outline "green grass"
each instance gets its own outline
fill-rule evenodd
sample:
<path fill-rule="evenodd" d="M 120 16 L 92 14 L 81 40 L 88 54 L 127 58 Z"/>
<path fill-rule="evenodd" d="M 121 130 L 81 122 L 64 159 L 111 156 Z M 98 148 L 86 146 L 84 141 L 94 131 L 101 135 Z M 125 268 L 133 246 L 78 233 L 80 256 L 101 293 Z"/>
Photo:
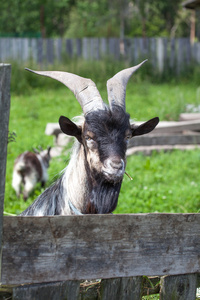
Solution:
<path fill-rule="evenodd" d="M 199 188 L 200 172 L 200 150 L 186 151 L 181 151 L 175 150 L 167 153 L 154 153 L 149 157 L 145 157 L 142 155 L 135 155 L 128 158 L 126 172 L 131 175 L 133 179 L 132 181 L 127 177 L 124 178 L 119 200 L 118 206 L 115 212 L 118 213 L 141 213 L 160 212 L 175 213 L 200 212 L 200 192 Z"/>
<path fill-rule="evenodd" d="M 71 118 L 82 113 L 80 105 L 71 92 L 60 83 L 48 78 L 44 78 L 25 71 L 20 67 L 13 66 L 12 75 L 11 104 L 9 130 L 17 134 L 16 141 L 8 144 L 5 202 L 4 210 L 9 213 L 18 214 L 28 206 L 42 191 L 39 185 L 26 203 L 21 199 L 17 199 L 11 186 L 13 165 L 16 157 L 25 150 L 31 150 L 39 145 L 44 148 L 49 145 L 53 146 L 53 137 L 44 135 L 46 123 L 58 121 L 61 114 Z M 116 213 L 159 212 L 199 212 L 200 192 L 198 188 L 198 184 L 200 177 L 200 154 L 198 150 L 184 152 L 176 151 L 169 153 L 154 153 L 150 158 L 142 155 L 134 155 L 127 160 L 127 172 L 134 178 L 131 182 L 128 177 L 124 178 Z M 145 121 L 158 115 L 161 120 L 177 120 L 180 113 L 184 112 L 187 104 L 200 104 L 200 86 L 193 81 L 189 81 L 185 79 L 176 82 L 162 83 L 150 82 L 147 76 L 141 76 L 138 69 L 138 75 L 132 77 L 127 87 L 126 104 L 127 110 L 130 114 L 132 119 Z M 104 101 L 107 97 L 106 88 L 106 80 L 120 70 L 121 64 L 95 64 L 86 67 L 84 64 L 72 64 L 67 68 L 63 66 L 50 68 L 70 71 L 86 77 L 91 77 L 97 85 Z M 66 166 L 69 156 L 63 155 L 52 160 L 49 170 L 49 184 L 56 178 L 61 170 Z"/>

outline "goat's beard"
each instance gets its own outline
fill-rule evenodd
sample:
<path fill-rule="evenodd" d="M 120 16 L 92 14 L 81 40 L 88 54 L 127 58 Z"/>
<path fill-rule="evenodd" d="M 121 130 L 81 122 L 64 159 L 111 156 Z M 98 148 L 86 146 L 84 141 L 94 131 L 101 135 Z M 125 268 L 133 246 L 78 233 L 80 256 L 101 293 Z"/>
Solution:
<path fill-rule="evenodd" d="M 104 181 L 96 182 L 92 189 L 88 203 L 87 208 L 87 212 L 85 213 L 102 214 L 106 214 L 110 213 L 114 211 L 117 205 L 118 199 L 119 194 L 122 182 L 122 179 L 121 181 L 115 184 L 111 183 L 112 182 Z"/>
<path fill-rule="evenodd" d="M 123 176 L 120 177 L 122 178 L 116 177 L 117 181 L 112 180 L 115 178 L 108 180 L 108 178 L 107 177 L 103 175 L 103 172 L 94 168 L 91 169 L 88 164 L 87 162 L 85 165 L 86 172 L 89 177 L 87 182 L 88 186 L 87 197 L 86 195 L 87 200 L 85 204 L 84 214 L 105 214 L 112 213 L 115 209 L 117 205 L 118 201 L 119 194 L 123 178 Z"/>

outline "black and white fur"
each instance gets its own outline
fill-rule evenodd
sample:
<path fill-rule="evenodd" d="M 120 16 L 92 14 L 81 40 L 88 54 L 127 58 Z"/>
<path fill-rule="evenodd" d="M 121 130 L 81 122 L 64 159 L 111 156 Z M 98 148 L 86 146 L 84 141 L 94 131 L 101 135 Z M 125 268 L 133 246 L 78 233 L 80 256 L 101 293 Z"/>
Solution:
<path fill-rule="evenodd" d="M 48 173 L 47 171 L 51 157 L 50 156 L 50 147 L 46 150 L 42 150 L 40 153 L 39 151 L 35 153 L 27 151 L 19 155 L 16 159 L 14 165 L 13 171 L 12 186 L 17 194 L 18 198 L 22 192 L 25 202 L 28 197 L 38 182 L 41 182 L 41 186 L 44 187 L 46 182 L 48 179 Z"/>
<path fill-rule="evenodd" d="M 81 125 L 77 125 L 66 117 L 60 116 L 59 123 L 62 131 L 66 134 L 76 138 L 70 161 L 60 178 L 40 195 L 31 206 L 26 209 L 21 215 L 33 215 L 37 216 L 52 215 L 97 214 L 104 214 L 111 213 L 116 207 L 126 165 L 126 153 L 128 140 L 135 136 L 145 134 L 153 130 L 160 120 L 156 117 L 138 126 L 130 123 L 130 116 L 125 111 L 125 90 L 128 79 L 132 74 L 141 64 L 135 67 L 121 71 L 108 81 L 107 85 L 108 91 L 109 106 L 104 104 L 94 83 L 88 79 L 83 78 L 73 74 L 61 72 L 35 72 L 38 74 L 51 77 L 60 81 L 66 85 L 73 91 L 82 107 L 84 114 L 84 120 Z M 117 97 L 120 98 L 118 102 Z"/>

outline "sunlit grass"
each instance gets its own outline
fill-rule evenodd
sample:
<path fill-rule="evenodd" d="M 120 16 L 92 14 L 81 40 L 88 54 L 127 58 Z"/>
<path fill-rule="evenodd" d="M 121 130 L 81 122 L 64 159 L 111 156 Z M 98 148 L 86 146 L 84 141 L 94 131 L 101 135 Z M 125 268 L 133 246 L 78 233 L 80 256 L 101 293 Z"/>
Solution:
<path fill-rule="evenodd" d="M 144 213 L 155 212 L 178 213 L 185 213 L 192 212 L 196 213 L 200 211 L 200 192 L 199 188 L 200 172 L 200 151 L 199 149 L 191 151 L 182 151 L 176 150 L 166 153 L 154 153 L 149 158 L 142 155 L 134 155 L 128 158 L 126 171 L 133 177 L 133 182 L 125 176 L 120 194 L 118 206 L 115 212 L 118 213 Z"/>

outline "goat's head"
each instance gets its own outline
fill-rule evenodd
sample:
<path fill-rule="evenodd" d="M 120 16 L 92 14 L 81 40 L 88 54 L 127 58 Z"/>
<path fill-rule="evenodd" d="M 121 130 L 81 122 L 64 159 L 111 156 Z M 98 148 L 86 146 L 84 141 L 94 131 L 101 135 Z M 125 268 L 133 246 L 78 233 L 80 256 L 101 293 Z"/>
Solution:
<path fill-rule="evenodd" d="M 51 147 L 47 147 L 47 149 L 45 150 L 41 149 L 40 155 L 42 159 L 44 165 L 47 169 L 49 166 L 49 164 L 51 159 L 50 150 L 51 152 Z"/>
<path fill-rule="evenodd" d="M 104 103 L 93 81 L 67 72 L 47 71 L 32 71 L 37 74 L 47 76 L 56 79 L 64 84 L 74 93 L 82 108 L 85 118 L 83 125 L 79 126 L 66 117 L 61 116 L 59 122 L 61 129 L 65 134 L 76 137 L 79 142 L 83 145 L 87 163 L 86 167 L 90 169 L 91 179 L 95 181 L 107 181 L 114 184 L 121 181 L 125 171 L 127 142 L 134 136 L 145 134 L 153 130 L 160 120 L 156 117 L 138 126 L 130 123 L 130 116 L 126 113 L 125 104 L 126 86 L 128 81 L 131 76 L 144 62 L 134 67 L 122 70 L 113 77 L 107 81 L 107 86 L 109 106 Z"/>
<path fill-rule="evenodd" d="M 50 150 L 51 152 L 51 147 L 49 146 L 48 145 L 47 149 L 43 150 L 43 149 L 40 145 L 38 148 L 40 149 L 33 148 L 34 153 L 38 155 L 42 160 L 44 167 L 47 168 L 49 167 L 49 164 L 51 159 Z"/>

